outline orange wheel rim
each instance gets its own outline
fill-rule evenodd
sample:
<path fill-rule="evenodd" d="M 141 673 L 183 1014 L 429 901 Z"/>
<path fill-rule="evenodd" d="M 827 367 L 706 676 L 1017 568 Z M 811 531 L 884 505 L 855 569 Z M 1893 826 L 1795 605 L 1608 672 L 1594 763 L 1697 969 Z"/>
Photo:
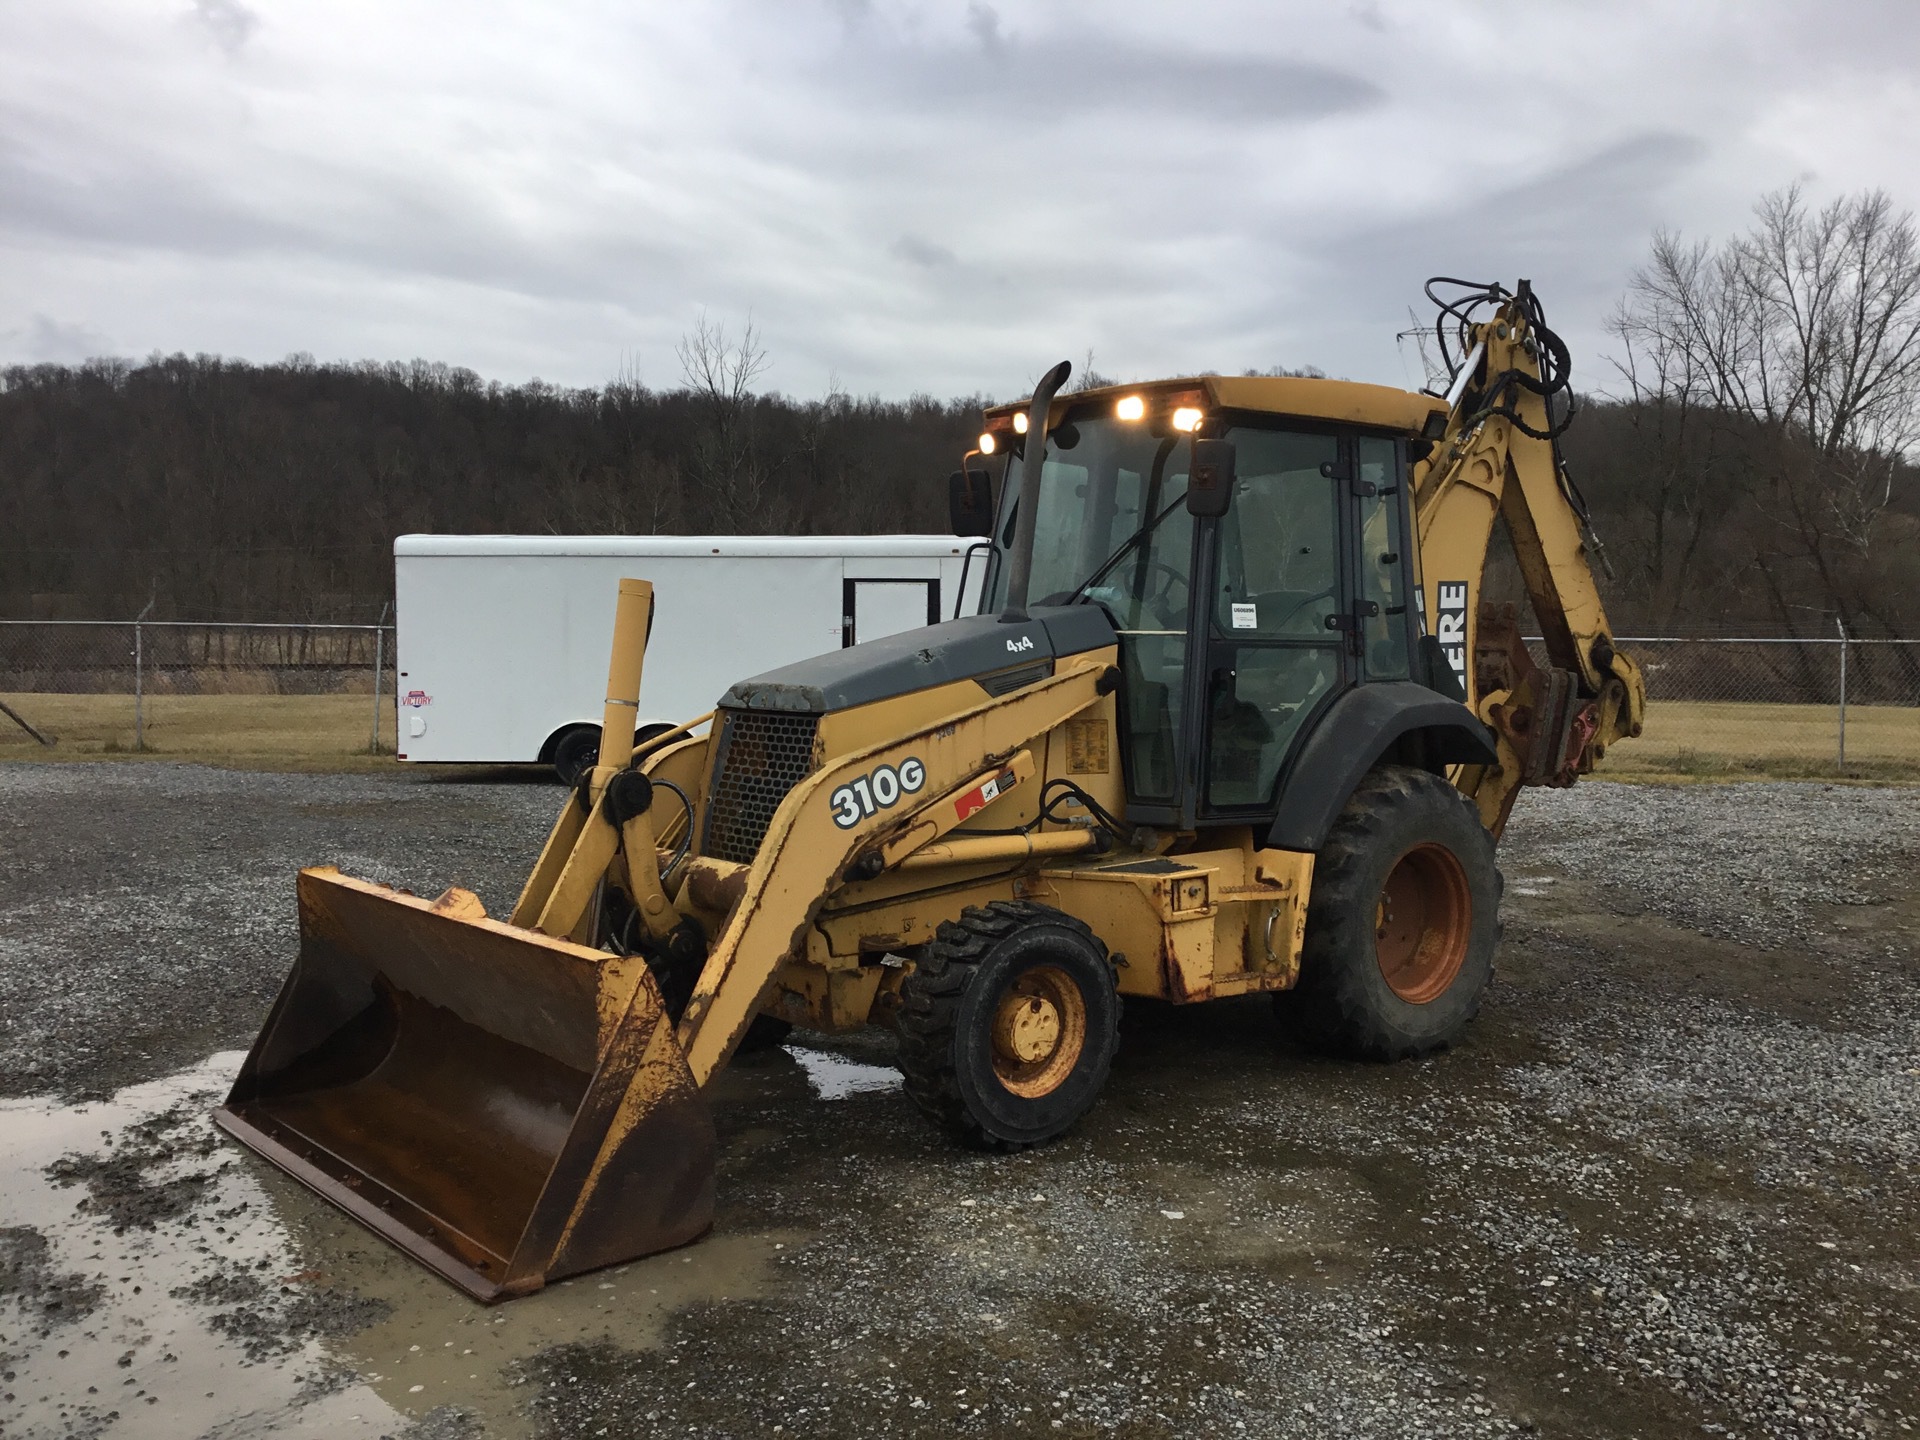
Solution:
<path fill-rule="evenodd" d="M 1088 1024 L 1085 998 L 1069 973 L 1057 966 L 1041 965 L 1017 975 L 1001 994 L 996 1005 L 992 1029 L 992 1062 L 994 1073 L 1008 1091 L 1023 1098 L 1036 1098 L 1051 1093 L 1071 1075 L 1085 1047 Z"/>
<path fill-rule="evenodd" d="M 1403 854 L 1389 873 L 1377 901 L 1375 922 L 1377 962 L 1387 983 L 1397 996 L 1412 1004 L 1429 1004 L 1447 991 L 1459 974 L 1468 952 L 1473 917 L 1471 894 L 1463 866 L 1453 852 L 1437 844 L 1422 844 Z"/>

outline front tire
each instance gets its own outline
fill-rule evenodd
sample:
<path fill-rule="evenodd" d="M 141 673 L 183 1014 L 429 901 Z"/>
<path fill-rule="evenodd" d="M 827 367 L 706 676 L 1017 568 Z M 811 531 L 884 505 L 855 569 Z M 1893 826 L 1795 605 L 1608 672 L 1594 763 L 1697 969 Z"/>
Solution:
<path fill-rule="evenodd" d="M 1016 1151 L 1050 1141 L 1066 1131 L 1091 1108 L 1106 1080 L 1117 1045 L 1121 1004 L 1105 948 L 1084 923 L 1058 910 L 1025 901 L 998 901 L 965 910 L 959 920 L 942 924 L 901 987 L 899 1060 L 907 1092 L 920 1109 L 964 1142 L 979 1148 Z"/>
<path fill-rule="evenodd" d="M 1471 802 L 1442 777 L 1408 767 L 1382 766 L 1369 773 L 1350 799 L 1316 858 L 1299 981 L 1292 993 L 1275 997 L 1304 1040 L 1321 1051 L 1358 1058 L 1394 1060 L 1426 1054 L 1455 1043 L 1476 1013 L 1492 974 L 1502 884 L 1493 843 Z"/>

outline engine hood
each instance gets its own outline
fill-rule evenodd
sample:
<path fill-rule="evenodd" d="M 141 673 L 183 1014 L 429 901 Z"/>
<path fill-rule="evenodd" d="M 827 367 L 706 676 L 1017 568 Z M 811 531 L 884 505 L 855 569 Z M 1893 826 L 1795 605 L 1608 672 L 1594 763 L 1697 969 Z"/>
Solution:
<path fill-rule="evenodd" d="M 1037 667 L 1050 672 L 1054 660 L 1117 644 L 1117 637 L 1105 612 L 1095 603 L 1061 607 L 1034 607 L 1028 621 L 1006 624 L 993 615 L 968 617 L 900 633 L 791 664 L 734 684 L 719 702 L 722 708 L 825 714 L 966 679 L 984 680 L 998 673 Z"/>

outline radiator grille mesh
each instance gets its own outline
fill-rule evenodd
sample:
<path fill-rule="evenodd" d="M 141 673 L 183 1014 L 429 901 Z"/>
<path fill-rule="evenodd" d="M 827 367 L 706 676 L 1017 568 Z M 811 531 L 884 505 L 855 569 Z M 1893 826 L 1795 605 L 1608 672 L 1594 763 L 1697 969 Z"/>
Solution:
<path fill-rule="evenodd" d="M 709 806 L 703 854 L 746 865 L 753 861 L 775 812 L 792 788 L 811 772 L 818 716 L 774 711 L 728 710 L 723 713 L 716 781 Z"/>

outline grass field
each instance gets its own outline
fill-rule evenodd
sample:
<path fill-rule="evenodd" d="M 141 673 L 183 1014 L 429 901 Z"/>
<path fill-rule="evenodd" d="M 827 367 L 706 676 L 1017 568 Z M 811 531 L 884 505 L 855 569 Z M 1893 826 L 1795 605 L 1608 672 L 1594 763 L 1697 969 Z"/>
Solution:
<path fill-rule="evenodd" d="M 390 698 L 381 705 L 381 754 L 370 752 L 374 705 L 371 694 L 303 695 L 159 695 L 146 698 L 143 750 L 135 750 L 135 711 L 131 695 L 73 694 L 8 694 L 0 698 L 57 744 L 45 749 L 0 713 L 0 760 L 44 760 L 157 759 L 194 761 L 243 769 L 368 772 L 394 769 L 395 713 Z"/>
<path fill-rule="evenodd" d="M 133 698 L 127 695 L 30 695 L 0 697 L 59 744 L 46 750 L 0 715 L 0 759 L 162 758 L 268 770 L 380 771 L 393 769 L 394 713 L 390 700 L 381 704 L 382 754 L 369 753 L 372 696 L 170 695 L 148 697 L 144 752 L 135 753 Z M 1614 747 L 1600 773 L 1619 778 L 1835 778 L 1837 771 L 1836 714 L 1830 707 L 1722 702 L 1650 703 L 1645 735 Z M 1847 724 L 1847 779 L 1920 780 L 1920 707 L 1850 706 Z"/>
<path fill-rule="evenodd" d="M 1781 704 L 1670 701 L 1648 703 L 1645 734 L 1613 748 L 1599 772 L 1624 778 L 1636 775 L 1711 778 L 1833 777 L 1839 774 L 1837 713 L 1833 707 Z M 1850 706 L 1847 713 L 1845 775 L 1850 778 L 1920 780 L 1920 706 Z"/>

